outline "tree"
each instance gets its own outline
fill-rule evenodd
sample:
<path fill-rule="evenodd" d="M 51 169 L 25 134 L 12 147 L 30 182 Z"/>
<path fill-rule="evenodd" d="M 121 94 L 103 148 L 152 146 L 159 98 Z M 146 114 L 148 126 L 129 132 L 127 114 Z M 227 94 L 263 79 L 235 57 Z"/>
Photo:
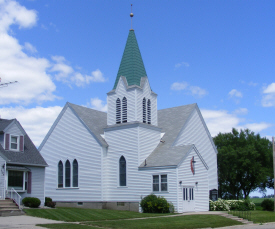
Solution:
<path fill-rule="evenodd" d="M 234 127 L 231 133 L 220 133 L 215 137 L 213 139 L 218 151 L 217 159 L 218 165 L 218 172 L 219 194 L 220 197 L 230 199 L 237 199 L 249 196 L 249 193 L 257 189 L 264 190 L 266 187 L 273 188 L 273 163 L 272 142 L 265 138 L 261 138 L 259 134 L 256 134 L 248 129 L 238 131 Z"/>

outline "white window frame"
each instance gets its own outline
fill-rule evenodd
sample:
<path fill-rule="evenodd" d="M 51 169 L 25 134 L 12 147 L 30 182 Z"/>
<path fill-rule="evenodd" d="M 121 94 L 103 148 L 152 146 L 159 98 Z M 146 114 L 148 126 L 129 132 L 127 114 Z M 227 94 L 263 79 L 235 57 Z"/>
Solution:
<path fill-rule="evenodd" d="M 9 149 L 13 151 L 19 151 L 20 141 L 20 136 L 16 135 L 14 135 L 10 134 Z M 11 141 L 12 137 L 16 137 L 17 139 L 17 148 L 16 149 L 12 149 L 11 146 L 12 142 L 14 144 L 16 144 Z"/>
<path fill-rule="evenodd" d="M 164 174 L 153 174 L 152 177 L 152 187 L 151 185 L 152 189 L 152 192 L 156 193 L 165 192 L 169 192 L 168 179 L 168 174 L 166 173 L 162 173 Z M 167 183 L 166 181 L 167 186 L 167 190 L 163 191 L 161 188 L 161 184 L 162 184 L 161 180 L 161 176 L 164 176 L 162 175 L 166 175 L 167 179 Z M 154 185 L 153 180 L 154 182 L 153 178 L 154 176 L 158 176 L 159 180 L 159 191 L 154 191 L 153 186 Z"/>

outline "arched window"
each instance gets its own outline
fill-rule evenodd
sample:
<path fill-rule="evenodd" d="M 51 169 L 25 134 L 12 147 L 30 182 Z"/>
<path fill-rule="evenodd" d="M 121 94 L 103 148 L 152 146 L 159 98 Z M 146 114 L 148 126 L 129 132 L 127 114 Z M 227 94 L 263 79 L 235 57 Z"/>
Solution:
<path fill-rule="evenodd" d="M 69 160 L 67 160 L 65 164 L 65 187 L 70 187 L 70 182 L 71 168 Z"/>
<path fill-rule="evenodd" d="M 126 186 L 126 161 L 124 157 L 122 156 L 121 155 L 119 162 L 119 182 L 120 186 Z"/>
<path fill-rule="evenodd" d="M 78 187 L 78 163 L 76 159 L 74 159 L 73 164 L 73 187 Z"/>
<path fill-rule="evenodd" d="M 122 100 L 122 122 L 125 123 L 127 122 L 127 100 L 125 96 Z"/>
<path fill-rule="evenodd" d="M 151 104 L 150 99 L 148 99 L 147 106 L 147 115 L 148 121 L 147 119 L 149 125 L 150 123 L 151 125 Z"/>
<path fill-rule="evenodd" d="M 59 161 L 58 166 L 58 188 L 63 188 L 63 165 L 62 161 Z"/>
<path fill-rule="evenodd" d="M 116 122 L 117 124 L 121 123 L 121 102 L 119 98 L 116 100 Z"/>
<path fill-rule="evenodd" d="M 143 110 L 143 123 L 146 123 L 146 100 L 147 99 L 143 98 L 143 104 L 142 102 Z"/>

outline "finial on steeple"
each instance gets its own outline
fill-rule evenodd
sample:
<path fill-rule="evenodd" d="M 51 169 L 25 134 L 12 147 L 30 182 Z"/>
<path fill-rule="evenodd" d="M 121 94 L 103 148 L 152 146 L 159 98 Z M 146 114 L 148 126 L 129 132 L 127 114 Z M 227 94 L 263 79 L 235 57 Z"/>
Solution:
<path fill-rule="evenodd" d="M 131 30 L 133 30 L 132 25 L 132 19 L 134 15 L 132 12 L 132 3 L 131 6 L 131 11 L 130 15 L 131 19 Z"/>

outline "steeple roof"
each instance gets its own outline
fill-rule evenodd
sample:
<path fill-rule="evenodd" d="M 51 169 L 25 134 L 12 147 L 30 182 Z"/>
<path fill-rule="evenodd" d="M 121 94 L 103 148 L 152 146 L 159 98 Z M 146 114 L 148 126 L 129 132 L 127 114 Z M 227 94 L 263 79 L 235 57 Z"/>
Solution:
<path fill-rule="evenodd" d="M 121 62 L 113 89 L 116 89 L 116 87 L 118 83 L 120 77 L 123 76 L 127 79 L 128 86 L 135 85 L 136 85 L 140 86 L 140 82 L 141 78 L 147 76 L 146 72 L 141 55 L 136 38 L 135 34 L 133 29 L 130 29 L 126 44 Z"/>

